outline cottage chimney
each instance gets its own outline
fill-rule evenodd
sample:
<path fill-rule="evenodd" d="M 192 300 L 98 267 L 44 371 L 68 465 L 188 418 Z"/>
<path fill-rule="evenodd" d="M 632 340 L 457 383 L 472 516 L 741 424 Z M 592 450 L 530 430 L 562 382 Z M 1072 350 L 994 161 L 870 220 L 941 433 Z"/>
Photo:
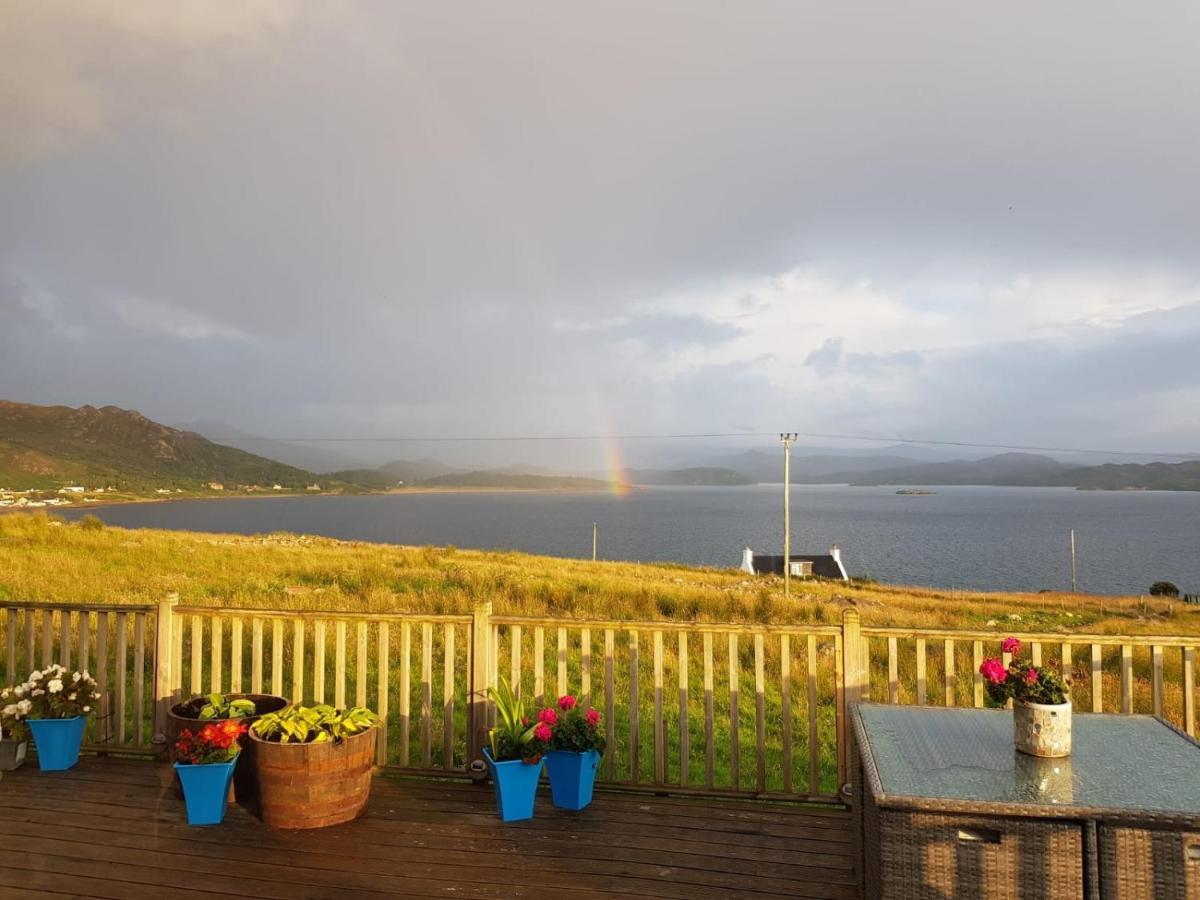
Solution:
<path fill-rule="evenodd" d="M 754 551 L 747 545 L 743 551 L 743 557 L 740 569 L 750 574 L 754 574 Z"/>

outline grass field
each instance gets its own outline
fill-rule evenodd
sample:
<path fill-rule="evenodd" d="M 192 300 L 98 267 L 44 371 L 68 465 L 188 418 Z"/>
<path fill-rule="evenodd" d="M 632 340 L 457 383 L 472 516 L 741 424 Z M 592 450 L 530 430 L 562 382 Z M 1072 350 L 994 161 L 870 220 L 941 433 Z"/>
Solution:
<path fill-rule="evenodd" d="M 1157 598 L 952 591 L 900 586 L 811 581 L 793 583 L 792 598 L 785 600 L 781 579 L 753 578 L 739 571 L 678 565 L 599 562 L 437 547 L 400 547 L 286 534 L 253 537 L 105 527 L 97 520 L 68 524 L 45 514 L 0 514 L 0 599 L 100 603 L 156 602 L 171 591 L 187 604 L 367 612 L 467 613 L 481 600 L 492 600 L 497 614 L 736 623 L 836 624 L 844 606 L 857 606 L 866 625 L 924 628 L 1004 628 L 1064 632 L 1200 634 L 1200 609 Z"/>
<path fill-rule="evenodd" d="M 785 599 L 780 580 L 753 578 L 735 570 L 587 561 L 429 547 L 398 547 L 280 534 L 253 537 L 110 528 L 94 520 L 68 524 L 43 514 L 0 515 L 0 600 L 98 604 L 155 603 L 169 593 L 179 593 L 181 604 L 224 610 L 223 620 L 203 618 L 201 652 L 195 661 L 185 639 L 183 685 L 190 685 L 194 664 L 203 690 L 208 690 L 213 622 L 218 621 L 226 648 L 223 666 L 230 671 L 231 620 L 239 609 L 313 610 L 332 614 L 413 613 L 469 613 L 481 600 L 491 600 L 494 616 L 702 624 L 838 625 L 846 607 L 858 608 L 865 625 L 929 629 L 967 629 L 996 635 L 986 652 L 997 653 L 999 639 L 1010 632 L 1200 635 L 1200 610 L 1167 600 L 1047 594 L 975 593 L 868 584 L 794 581 L 791 599 Z M 807 640 L 797 634 L 791 646 L 793 784 L 825 794 L 836 791 L 834 644 L 828 635 L 817 640 L 810 660 Z M 716 785 L 755 789 L 755 658 L 753 638 L 743 634 L 734 656 L 725 634 L 717 634 L 713 646 Z M 412 629 L 409 704 L 413 712 L 406 759 L 442 763 L 444 630 Z M 638 704 L 643 741 L 636 764 L 630 749 L 630 634 L 618 628 L 615 635 L 614 774 L 623 779 L 635 768 L 644 783 L 654 778 L 652 651 L 649 629 L 641 635 Z M 679 677 L 690 685 L 687 716 L 692 745 L 686 761 L 691 784 L 704 783 L 705 762 L 700 633 L 691 632 L 687 668 L 682 673 L 676 635 L 668 630 L 663 646 L 664 722 L 670 780 L 680 772 Z M 767 788 L 783 788 L 781 638 L 770 633 L 764 643 Z M 360 670 L 351 626 L 346 695 L 352 703 L 360 693 L 376 705 L 378 623 L 367 623 L 365 667 Z M 467 625 L 457 625 L 452 761 L 464 762 Z M 298 693 L 292 683 L 293 623 L 287 622 L 278 637 L 282 693 L 310 697 L 316 636 L 310 626 L 304 634 L 307 680 Z M 398 659 L 401 650 L 397 626 L 390 633 L 389 746 L 393 761 L 400 758 Z M 898 640 L 898 700 L 917 702 L 915 639 Z M 1150 711 L 1152 671 L 1149 647 L 1138 647 L 1133 660 L 1135 711 Z M 927 642 L 927 702 L 942 703 L 946 692 L 942 641 Z M 1179 722 L 1183 701 L 1181 662 L 1177 652 L 1165 659 L 1165 712 Z M 971 642 L 959 641 L 955 651 L 954 702 L 971 705 Z M 1120 709 L 1120 658 L 1110 647 L 1101 666 L 1106 712 Z M 887 640 L 871 639 L 871 694 L 875 700 L 887 699 Z M 542 655 L 547 696 L 555 691 L 556 627 L 547 627 Z M 567 655 L 568 687 L 579 690 L 582 631 L 571 628 Z M 1090 679 L 1083 647 L 1077 648 L 1075 704 L 1089 709 Z M 524 630 L 522 680 L 527 697 L 533 693 L 533 633 Z M 497 631 L 500 675 L 509 672 L 513 630 L 502 624 Z M 603 634 L 590 633 L 594 693 L 600 693 Z M 807 678 L 810 662 L 815 668 L 814 698 L 815 734 L 810 736 Z M 263 639 L 265 669 L 273 665 L 277 636 L 269 623 Z M 325 637 L 325 683 L 334 684 L 332 629 Z M 421 684 L 426 638 L 432 663 L 431 686 Z M 1047 641 L 1044 662 L 1057 664 L 1060 645 Z M 419 710 L 427 703 L 428 758 Z M 732 714 L 731 686 L 741 695 L 736 717 Z M 810 754 L 817 758 L 817 782 L 809 779 Z M 253 664 L 246 645 L 242 662 L 247 674 Z M 734 776 L 733 747 L 742 761 Z"/>

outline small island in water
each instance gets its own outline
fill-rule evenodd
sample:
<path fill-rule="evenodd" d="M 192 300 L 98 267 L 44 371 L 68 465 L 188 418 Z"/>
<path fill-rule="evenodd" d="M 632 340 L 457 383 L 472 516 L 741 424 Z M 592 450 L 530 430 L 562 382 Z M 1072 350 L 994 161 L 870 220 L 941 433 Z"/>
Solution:
<path fill-rule="evenodd" d="M 930 490 L 911 488 L 896 490 L 896 495 L 907 496 L 925 496 L 936 495 L 937 492 Z"/>

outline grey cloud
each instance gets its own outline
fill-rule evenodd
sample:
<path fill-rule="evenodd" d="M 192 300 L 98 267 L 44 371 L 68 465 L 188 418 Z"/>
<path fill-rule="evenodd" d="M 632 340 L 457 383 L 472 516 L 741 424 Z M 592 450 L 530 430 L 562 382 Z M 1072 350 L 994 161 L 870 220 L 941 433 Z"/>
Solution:
<path fill-rule="evenodd" d="M 866 376 L 882 376 L 892 374 L 898 369 L 916 369 L 922 364 L 922 355 L 914 351 L 905 351 L 883 354 L 848 352 L 844 350 L 845 340 L 839 336 L 826 339 L 817 349 L 810 352 L 805 359 L 805 365 L 812 368 L 821 376 L 829 376 L 839 371 Z"/>
<path fill-rule="evenodd" d="M 991 285 L 1054 269 L 1166 270 L 1198 284 L 1200 113 L 1190 94 L 1200 79 L 1200 35 L 1192 6 L 1171 0 L 1149 14 L 1119 2 L 1045 4 L 1021 1 L 987 11 L 943 0 L 901 5 L 764 2 L 752 5 L 608 3 L 600 13 L 528 4 L 278 4 L 234 22 L 178 19 L 162 4 L 6 5 L 0 29 L 12 42 L 59 34 L 51 65 L 0 52 L 0 82 L 20 87 L 20 108 L 0 108 L 0 131 L 37 125 L 38 141 L 0 159 L 0 265 L 26 275 L 37 296 L 0 285 L 0 394 L 40 402 L 121 403 L 168 421 L 225 417 L 254 432 L 538 431 L 598 427 L 601 421 L 702 430 L 717 422 L 773 422 L 787 384 L 746 336 L 772 309 L 753 295 L 732 303 L 732 316 L 645 314 L 656 298 L 714 291 L 811 263 L 850 282 L 865 278 L 916 307 L 970 323 L 970 311 L 939 271 Z M 796 347 L 824 339 L 804 370 L 826 379 L 806 416 L 825 415 L 849 427 L 941 428 L 949 418 L 1009 434 L 1051 427 L 1075 407 L 1061 395 L 1031 408 L 1005 366 L 1103 387 L 1125 415 L 1091 418 L 1079 441 L 1148 440 L 1158 427 L 1131 401 L 1144 378 L 1195 401 L 1196 387 L 1175 338 L 1149 330 L 1134 342 L 1108 342 L 1082 331 L 1070 346 L 990 345 L 970 354 L 874 348 L 840 321 L 836 333 L 797 334 Z M 643 362 L 661 345 L 714 356 L 669 384 L 651 383 L 612 343 L 640 344 Z M 74 124 L 43 119 L 59 85 L 80 115 Z M 1121 379 L 1131 352 L 1161 353 L 1169 343 L 1172 358 Z M 555 321 L 623 322 L 591 332 L 556 330 Z M 72 333 L 80 338 L 69 354 L 45 352 Z M 986 423 L 980 395 L 1005 419 Z"/>
<path fill-rule="evenodd" d="M 633 338 L 643 341 L 651 346 L 674 345 L 716 345 L 733 339 L 744 333 L 738 327 L 696 315 L 678 315 L 654 314 L 637 316 L 616 327 L 609 329 L 608 333 L 614 337 Z"/>

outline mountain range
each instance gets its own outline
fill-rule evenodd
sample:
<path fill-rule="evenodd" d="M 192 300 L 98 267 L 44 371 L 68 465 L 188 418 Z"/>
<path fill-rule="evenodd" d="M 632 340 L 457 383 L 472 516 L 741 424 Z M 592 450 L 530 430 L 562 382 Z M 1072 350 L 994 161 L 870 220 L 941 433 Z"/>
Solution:
<path fill-rule="evenodd" d="M 230 446 L 208 439 L 196 431 L 170 427 L 116 406 L 92 407 L 40 406 L 0 400 L 0 486 L 50 488 L 70 482 L 113 485 L 132 491 L 161 487 L 198 488 L 214 480 L 235 485 L 278 485 L 297 490 L 315 481 L 336 489 L 387 489 L 399 486 L 567 488 L 590 489 L 605 486 L 610 479 L 537 466 L 455 467 L 433 459 L 399 460 L 380 466 L 326 468 L 350 459 L 339 453 L 290 442 L 259 438 L 216 423 L 193 423 L 242 446 Z M 792 483 L 918 486 L 957 485 L 1054 486 L 1100 489 L 1200 490 L 1200 461 L 1076 465 L 1038 454 L 1011 452 L 974 459 L 929 459 L 936 451 L 888 446 L 872 454 L 865 451 L 792 452 L 790 471 Z M 626 481 L 636 485 L 738 485 L 782 482 L 782 453 L 756 449 L 733 453 L 702 455 L 702 464 L 627 470 Z M 305 459 L 312 468 L 295 464 Z"/>

